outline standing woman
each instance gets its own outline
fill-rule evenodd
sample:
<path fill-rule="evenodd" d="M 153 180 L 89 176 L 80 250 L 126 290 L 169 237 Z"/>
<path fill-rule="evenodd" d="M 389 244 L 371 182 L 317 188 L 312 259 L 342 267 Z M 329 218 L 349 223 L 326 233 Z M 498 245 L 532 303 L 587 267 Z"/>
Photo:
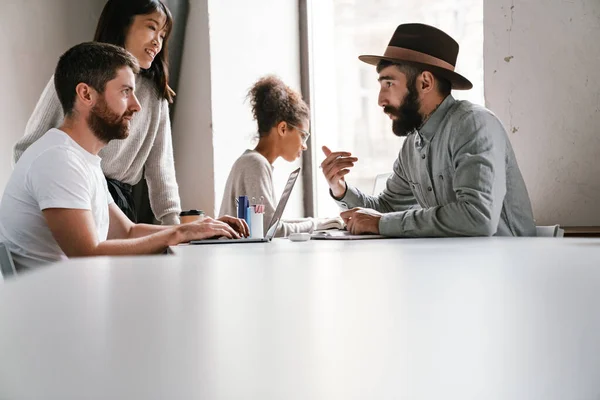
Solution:
<path fill-rule="evenodd" d="M 135 93 L 143 109 L 134 116 L 130 128 L 130 136 L 124 140 L 113 140 L 99 153 L 110 192 L 115 202 L 133 222 L 137 220 L 132 191 L 132 186 L 138 183 L 144 175 L 147 181 L 151 208 L 157 220 L 164 224 L 179 224 L 180 202 L 175 173 L 169 113 L 169 106 L 175 94 L 169 86 L 168 53 L 168 38 L 172 30 L 173 20 L 170 11 L 161 0 L 109 0 L 104 7 L 97 26 L 94 41 L 109 43 L 123 47 L 136 57 L 142 70 L 136 79 Z M 64 117 L 51 76 L 27 124 L 24 137 L 14 146 L 14 162 L 16 163 L 24 151 L 48 130 L 60 126 Z"/>

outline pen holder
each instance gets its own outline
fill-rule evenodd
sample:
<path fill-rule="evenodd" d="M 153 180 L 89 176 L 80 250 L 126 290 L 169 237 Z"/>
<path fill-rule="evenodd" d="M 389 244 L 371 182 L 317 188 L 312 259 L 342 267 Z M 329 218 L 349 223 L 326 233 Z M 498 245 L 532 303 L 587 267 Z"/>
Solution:
<path fill-rule="evenodd" d="M 259 238 L 259 239 L 264 237 L 263 225 L 264 213 L 256 213 L 254 207 L 250 207 L 248 211 L 249 213 L 249 217 L 250 237 L 253 238 Z"/>

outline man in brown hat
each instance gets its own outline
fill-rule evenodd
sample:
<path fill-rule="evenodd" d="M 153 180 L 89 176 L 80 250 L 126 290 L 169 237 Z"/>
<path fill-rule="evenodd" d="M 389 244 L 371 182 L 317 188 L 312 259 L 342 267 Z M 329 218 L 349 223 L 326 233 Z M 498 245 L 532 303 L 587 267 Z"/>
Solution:
<path fill-rule="evenodd" d="M 490 110 L 466 101 L 456 101 L 451 94 L 451 89 L 472 89 L 472 82 L 454 71 L 459 48 L 458 43 L 439 29 L 423 24 L 403 24 L 397 28 L 383 56 L 359 56 L 360 60 L 376 66 L 380 83 L 379 104 L 392 120 L 393 134 L 406 138 L 385 189 L 379 196 L 369 196 L 346 184 L 345 177 L 358 159 L 347 152 L 332 152 L 326 147 L 322 147 L 326 157 L 321 166 L 331 190 L 331 194 L 340 206 L 348 210 L 341 213 L 350 232 L 355 234 L 370 233 L 401 237 L 489 236 L 535 236 L 535 227 L 530 200 L 509 139 L 500 121 Z"/>

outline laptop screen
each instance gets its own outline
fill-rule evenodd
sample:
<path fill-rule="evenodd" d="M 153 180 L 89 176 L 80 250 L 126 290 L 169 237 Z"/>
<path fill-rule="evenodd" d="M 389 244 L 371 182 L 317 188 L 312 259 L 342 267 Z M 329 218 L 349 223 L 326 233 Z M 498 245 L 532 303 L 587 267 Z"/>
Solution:
<path fill-rule="evenodd" d="M 296 170 L 292 171 L 289 177 L 279 202 L 271 220 L 269 224 L 269 228 L 265 237 L 269 241 L 273 238 L 276 232 L 284 210 L 289 199 L 292 190 L 299 175 L 301 168 L 297 168 Z"/>

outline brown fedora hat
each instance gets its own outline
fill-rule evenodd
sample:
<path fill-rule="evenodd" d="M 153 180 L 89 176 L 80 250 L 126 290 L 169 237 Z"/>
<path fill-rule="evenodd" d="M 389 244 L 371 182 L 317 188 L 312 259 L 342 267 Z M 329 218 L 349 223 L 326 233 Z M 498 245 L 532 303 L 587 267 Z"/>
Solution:
<path fill-rule="evenodd" d="M 449 81 L 453 89 L 462 90 L 467 90 L 473 87 L 472 83 L 467 79 L 454 71 L 459 49 L 458 43 L 443 31 L 429 25 L 413 23 L 399 25 L 393 35 L 383 56 L 367 55 L 358 56 L 360 60 L 369 64 L 377 65 L 380 60 L 395 62 L 409 63 L 429 71 Z"/>

